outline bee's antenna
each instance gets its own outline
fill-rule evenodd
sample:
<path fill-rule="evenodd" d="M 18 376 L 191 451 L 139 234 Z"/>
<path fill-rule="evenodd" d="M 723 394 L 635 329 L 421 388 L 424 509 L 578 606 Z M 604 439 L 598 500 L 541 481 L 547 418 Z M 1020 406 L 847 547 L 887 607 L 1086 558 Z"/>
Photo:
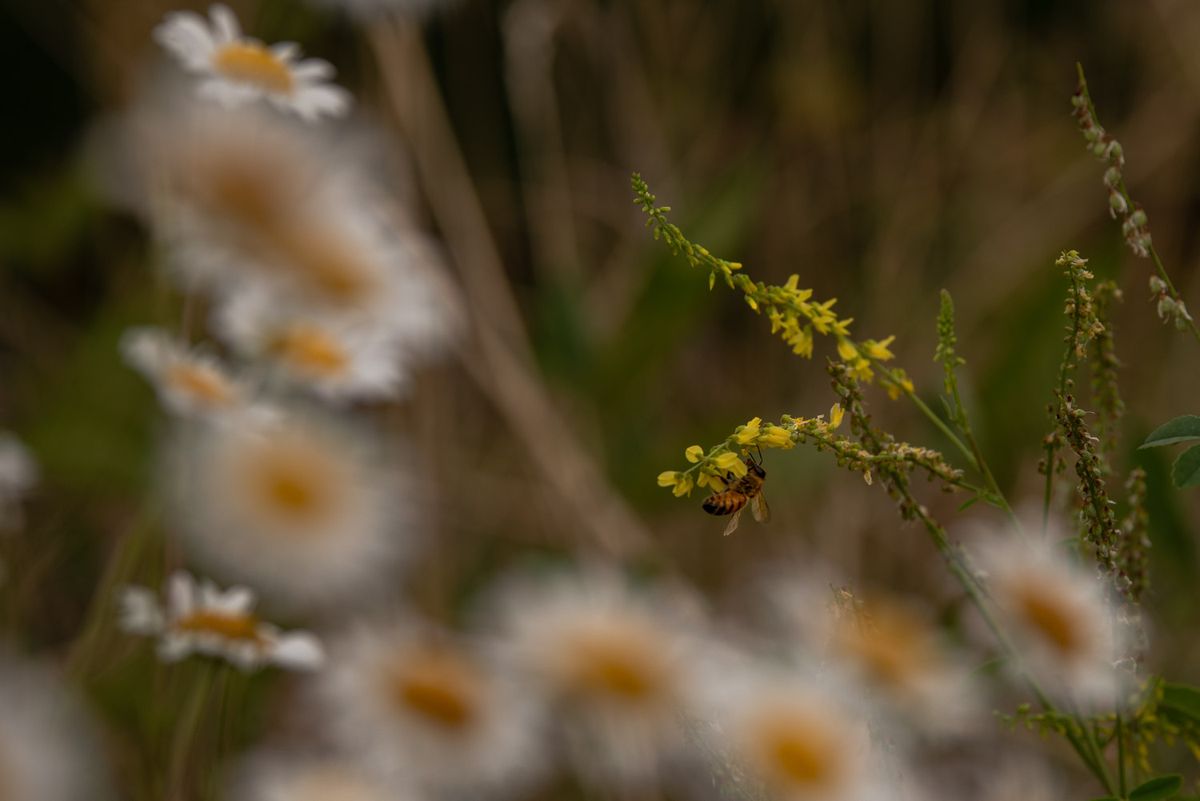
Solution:
<path fill-rule="evenodd" d="M 755 446 L 758 453 L 758 457 L 757 464 L 761 467 L 763 460 L 763 455 L 760 446 L 756 444 Z"/>

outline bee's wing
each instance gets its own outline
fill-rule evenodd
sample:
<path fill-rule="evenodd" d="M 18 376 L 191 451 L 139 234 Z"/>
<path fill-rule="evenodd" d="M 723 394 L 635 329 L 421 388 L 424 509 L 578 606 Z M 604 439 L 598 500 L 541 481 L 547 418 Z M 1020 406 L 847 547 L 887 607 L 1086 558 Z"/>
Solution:
<path fill-rule="evenodd" d="M 724 537 L 733 533 L 738 527 L 740 516 L 745 507 L 742 507 L 733 513 L 723 533 Z"/>
<path fill-rule="evenodd" d="M 755 520 L 760 523 L 766 523 L 770 518 L 770 511 L 764 494 L 761 491 L 751 499 L 750 503 L 752 514 Z"/>

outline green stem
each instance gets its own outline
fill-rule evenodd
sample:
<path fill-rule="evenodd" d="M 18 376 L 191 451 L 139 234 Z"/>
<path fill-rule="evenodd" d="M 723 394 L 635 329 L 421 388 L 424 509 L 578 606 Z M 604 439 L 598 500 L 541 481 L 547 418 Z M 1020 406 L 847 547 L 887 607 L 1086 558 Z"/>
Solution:
<path fill-rule="evenodd" d="M 936 548 L 995 638 L 1008 658 L 1020 665 L 1018 652 L 988 607 L 983 588 L 962 561 L 950 543 L 945 531 L 914 498 L 906 485 L 900 481 L 893 481 L 899 493 L 910 506 L 929 534 Z M 1109 794 L 1113 793 L 1113 784 L 1107 766 L 1090 736 L 1085 736 L 1087 731 L 1077 714 L 1071 720 L 1078 732 L 1069 725 L 1063 734 L 1081 759 Z M 1021 667 L 1022 676 L 1041 707 L 1048 713 L 1061 714 L 1049 699 L 1035 679 Z"/>
<path fill-rule="evenodd" d="M 201 726 L 203 713 L 214 678 L 221 669 L 220 663 L 215 662 L 204 666 L 192 688 L 185 708 L 175 730 L 169 759 L 168 780 L 168 798 L 185 798 L 184 785 L 188 767 L 194 760 L 189 759 L 196 736 Z"/>

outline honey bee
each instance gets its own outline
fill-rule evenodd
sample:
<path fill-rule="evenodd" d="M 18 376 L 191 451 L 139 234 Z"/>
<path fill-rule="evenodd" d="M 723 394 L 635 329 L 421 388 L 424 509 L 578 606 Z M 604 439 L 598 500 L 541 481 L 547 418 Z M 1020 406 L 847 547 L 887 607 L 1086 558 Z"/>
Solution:
<path fill-rule="evenodd" d="M 724 535 L 728 536 L 737 529 L 741 513 L 749 505 L 754 519 L 761 523 L 769 520 L 769 509 L 762 491 L 765 480 L 766 472 L 759 461 L 747 456 L 745 460 L 747 474 L 735 480 L 730 474 L 727 478 L 728 486 L 723 490 L 712 494 L 703 501 L 702 507 L 707 513 L 718 516 L 732 515 L 724 531 Z"/>

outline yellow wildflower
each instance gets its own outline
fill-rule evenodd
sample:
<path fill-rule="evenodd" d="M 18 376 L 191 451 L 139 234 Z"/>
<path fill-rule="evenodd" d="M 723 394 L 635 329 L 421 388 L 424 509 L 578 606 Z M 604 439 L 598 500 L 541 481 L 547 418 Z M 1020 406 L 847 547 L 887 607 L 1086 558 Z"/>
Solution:
<path fill-rule="evenodd" d="M 739 478 L 747 474 L 747 469 L 743 460 L 735 453 L 727 451 L 714 458 L 713 462 L 721 471 L 730 473 Z"/>
<path fill-rule="evenodd" d="M 781 426 L 771 424 L 768 426 L 758 439 L 758 443 L 765 446 L 770 447 L 782 448 L 786 449 L 794 446 L 794 442 L 789 431 Z"/>
<path fill-rule="evenodd" d="M 844 416 L 844 409 L 836 402 L 831 408 L 829 414 L 829 422 L 831 428 L 836 429 L 841 426 Z"/>
<path fill-rule="evenodd" d="M 698 463 L 704 455 L 704 449 L 699 445 L 692 445 L 685 450 L 685 457 L 689 463 Z"/>
<path fill-rule="evenodd" d="M 759 308 L 756 300 L 752 297 L 748 295 L 744 296 L 745 301 L 750 307 L 753 310 L 757 312 Z"/>
<path fill-rule="evenodd" d="M 679 497 L 690 494 L 693 487 L 693 480 L 691 476 L 683 475 L 674 485 L 673 493 L 675 497 Z"/>
<path fill-rule="evenodd" d="M 672 487 L 676 485 L 679 479 L 679 473 L 676 471 L 664 471 L 658 475 L 657 482 L 660 487 Z"/>
<path fill-rule="evenodd" d="M 869 381 L 873 378 L 874 374 L 869 360 L 861 357 L 851 362 L 850 367 L 853 375 L 857 380 L 864 381 Z"/>
<path fill-rule="evenodd" d="M 849 339 L 839 339 L 837 347 L 838 353 L 842 360 L 849 363 L 854 362 L 858 357 L 858 351 L 854 344 Z"/>
<path fill-rule="evenodd" d="M 761 417 L 755 417 L 746 424 L 738 429 L 735 439 L 737 443 L 742 445 L 754 443 L 758 438 L 760 433 Z"/>
<path fill-rule="evenodd" d="M 881 341 L 869 340 L 863 343 L 863 349 L 867 357 L 873 359 L 880 361 L 887 361 L 894 358 L 894 354 L 890 351 L 888 347 L 895 338 L 894 334 Z"/>

